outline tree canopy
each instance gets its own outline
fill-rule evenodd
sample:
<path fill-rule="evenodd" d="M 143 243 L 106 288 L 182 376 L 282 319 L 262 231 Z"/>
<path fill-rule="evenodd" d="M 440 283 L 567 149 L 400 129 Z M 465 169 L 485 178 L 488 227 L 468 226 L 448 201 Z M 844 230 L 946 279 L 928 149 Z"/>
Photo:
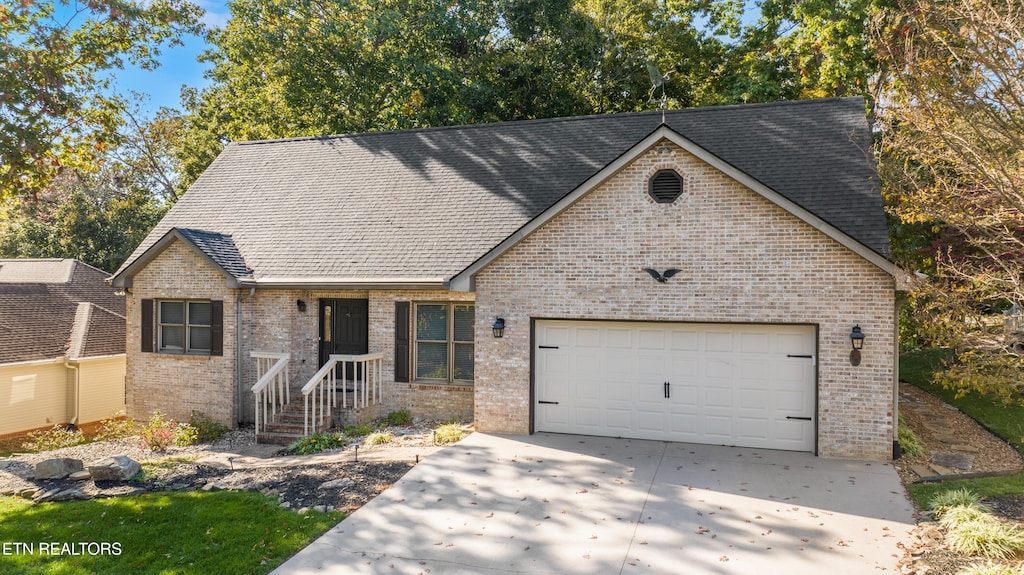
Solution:
<path fill-rule="evenodd" d="M 201 32 L 198 7 L 183 0 L 91 0 L 87 2 L 60 0 L 56 2 L 25 1 L 0 3 L 0 193 L 0 197 L 39 193 L 66 169 L 92 171 L 104 153 L 116 144 L 125 104 L 124 98 L 112 93 L 110 71 L 120 69 L 128 62 L 149 70 L 157 66 L 161 46 L 178 43 L 184 34 Z"/>

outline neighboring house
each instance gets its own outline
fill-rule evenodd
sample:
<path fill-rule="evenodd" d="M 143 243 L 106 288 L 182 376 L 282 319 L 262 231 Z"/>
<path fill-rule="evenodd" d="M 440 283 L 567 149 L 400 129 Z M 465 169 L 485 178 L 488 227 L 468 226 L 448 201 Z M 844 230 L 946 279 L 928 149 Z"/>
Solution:
<path fill-rule="evenodd" d="M 381 374 L 379 402 L 361 415 L 405 408 L 424 418 L 472 418 L 481 431 L 521 434 L 548 431 L 811 451 L 823 456 L 891 458 L 895 417 L 895 330 L 893 265 L 863 100 L 848 98 L 669 111 L 625 114 L 229 144 L 111 280 L 128 291 L 128 410 L 137 417 L 159 408 L 179 419 L 198 409 L 225 423 L 254 419 L 254 384 L 276 376 L 252 355 L 260 351 L 282 352 L 295 398 L 308 381 L 313 405 L 324 405 L 316 389 L 335 353 L 360 356 L 347 372 Z M 850 357 L 855 325 L 866 335 L 859 363 Z M 260 395 L 263 414 L 275 399 Z"/>
<path fill-rule="evenodd" d="M 58 424 L 84 424 L 99 421 L 125 409 L 125 298 L 117 296 L 105 282 L 107 273 L 72 259 L 0 259 L 0 435 L 17 434 Z"/>

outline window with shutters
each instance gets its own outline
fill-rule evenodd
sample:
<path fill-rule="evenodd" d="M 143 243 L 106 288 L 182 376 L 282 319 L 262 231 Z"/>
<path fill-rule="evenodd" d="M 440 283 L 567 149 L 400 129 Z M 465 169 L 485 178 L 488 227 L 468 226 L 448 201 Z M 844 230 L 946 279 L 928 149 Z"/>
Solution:
<path fill-rule="evenodd" d="M 432 381 L 441 381 L 449 383 L 471 384 L 474 377 L 474 305 L 464 303 L 421 303 L 415 305 L 414 338 L 414 372 L 417 380 Z"/>
<path fill-rule="evenodd" d="M 648 195 L 658 203 L 672 203 L 683 194 L 683 180 L 682 176 L 672 169 L 664 169 L 658 171 L 652 176 L 648 182 Z"/>
<path fill-rule="evenodd" d="M 157 348 L 159 352 L 207 355 L 211 353 L 213 317 L 211 301 L 179 300 L 159 300 L 158 305 L 158 312 Z"/>

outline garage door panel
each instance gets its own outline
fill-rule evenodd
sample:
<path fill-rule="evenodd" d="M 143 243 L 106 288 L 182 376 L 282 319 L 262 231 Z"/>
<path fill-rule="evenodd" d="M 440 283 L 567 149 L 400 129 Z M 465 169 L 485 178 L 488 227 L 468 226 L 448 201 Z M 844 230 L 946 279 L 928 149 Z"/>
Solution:
<path fill-rule="evenodd" d="M 769 326 L 710 324 L 676 324 L 539 320 L 536 334 L 537 346 L 555 346 L 559 349 L 535 349 L 535 380 L 537 401 L 559 401 L 557 406 L 537 404 L 535 412 L 537 430 L 807 451 L 814 450 L 814 421 L 789 420 L 785 417 L 814 417 L 814 358 L 786 358 L 786 354 L 812 356 L 815 352 L 815 328 L 808 326 Z M 665 382 L 670 384 L 666 398 Z"/>

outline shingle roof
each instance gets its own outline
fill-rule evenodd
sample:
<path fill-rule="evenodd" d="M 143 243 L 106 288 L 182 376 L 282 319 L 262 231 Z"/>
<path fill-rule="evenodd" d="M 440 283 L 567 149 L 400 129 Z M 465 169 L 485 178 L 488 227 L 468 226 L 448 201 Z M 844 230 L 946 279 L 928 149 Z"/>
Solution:
<path fill-rule="evenodd" d="M 660 126 L 661 112 L 551 119 L 407 131 L 230 144 L 126 262 L 126 266 L 174 227 L 210 230 L 229 236 L 256 278 L 451 278 Z M 860 97 L 669 111 L 665 117 L 668 127 L 809 211 L 883 257 L 892 259 L 872 153 L 871 136 Z"/>
<path fill-rule="evenodd" d="M 65 355 L 69 349 L 80 302 L 89 302 L 91 308 L 87 325 L 78 327 L 82 335 L 81 357 L 121 354 L 125 352 L 125 302 L 104 281 L 106 273 L 74 260 L 0 260 L 0 364 L 57 358 Z"/>
<path fill-rule="evenodd" d="M 187 228 L 176 228 L 181 233 L 227 272 L 237 278 L 246 278 L 252 275 L 245 262 L 234 243 L 230 235 Z"/>

